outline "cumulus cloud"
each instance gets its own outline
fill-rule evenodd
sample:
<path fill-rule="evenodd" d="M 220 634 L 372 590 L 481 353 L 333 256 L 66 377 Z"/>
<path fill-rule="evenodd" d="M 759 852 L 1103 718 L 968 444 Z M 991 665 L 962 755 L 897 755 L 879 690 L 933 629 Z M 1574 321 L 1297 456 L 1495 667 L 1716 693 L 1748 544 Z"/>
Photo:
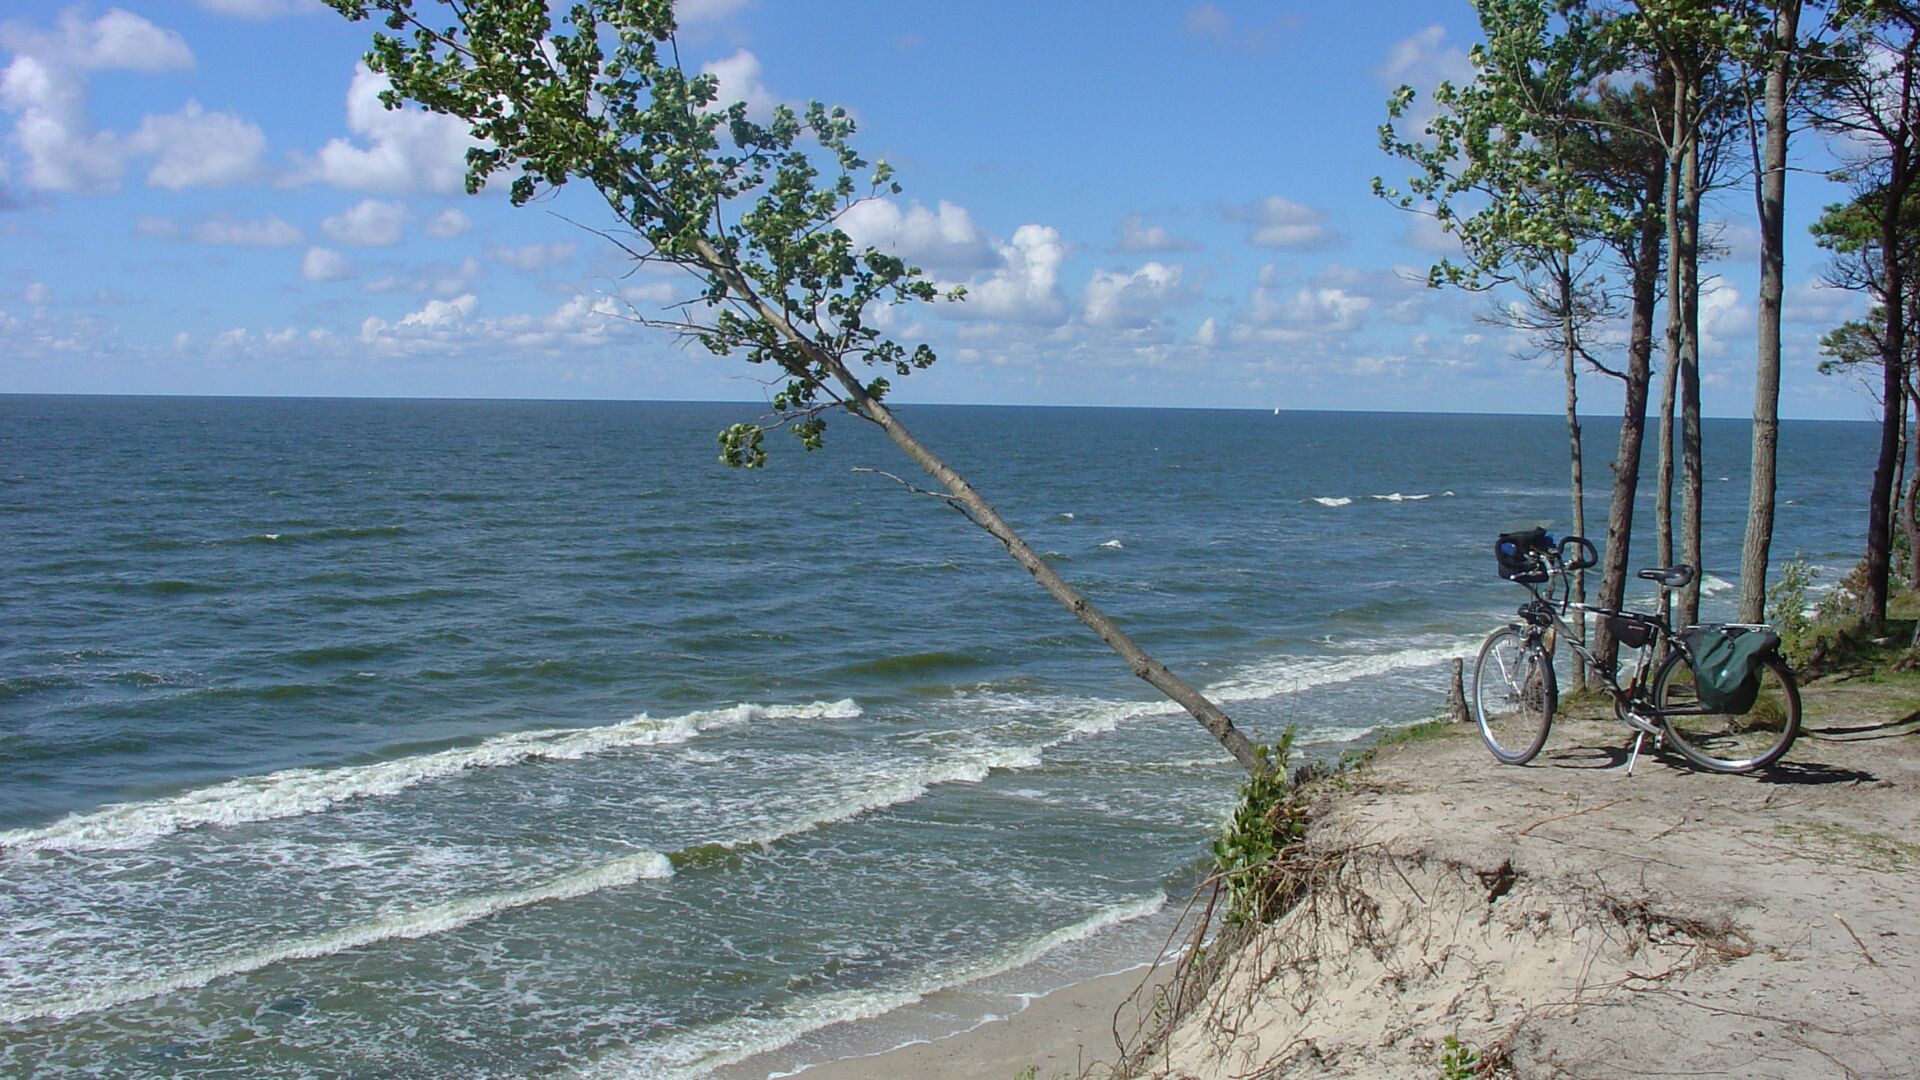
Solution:
<path fill-rule="evenodd" d="M 433 299 L 393 322 L 375 316 L 365 319 L 360 329 L 360 342 L 377 352 L 390 355 L 430 352 L 448 354 L 475 351 L 492 351 L 507 346 L 528 351 L 597 344 L 632 324 L 623 317 L 620 300 L 606 295 L 572 294 L 549 313 L 516 313 L 492 319 L 478 314 L 478 300 L 469 292 L 450 299 Z"/>
<path fill-rule="evenodd" d="M 1328 280 L 1310 281 L 1306 285 L 1288 289 L 1281 285 L 1277 269 L 1270 264 L 1263 268 L 1250 298 L 1250 318 L 1252 323 L 1265 331 L 1265 336 L 1290 340 L 1346 333 L 1358 329 L 1375 301 L 1349 282 Z"/>
<path fill-rule="evenodd" d="M 1058 270 L 1066 255 L 1066 247 L 1055 228 L 1036 224 L 1020 225 L 1009 242 L 998 247 L 1001 264 L 984 279 L 968 284 L 968 301 L 949 310 L 957 314 L 1006 320 L 1037 325 L 1058 325 L 1066 310 L 1057 285 Z"/>
<path fill-rule="evenodd" d="M 191 232 L 192 238 L 201 243 L 232 246 L 292 246 L 303 242 L 304 236 L 299 229 L 278 216 L 270 214 L 264 217 L 253 219 L 238 219 L 225 215 L 217 215 L 196 223 Z"/>
<path fill-rule="evenodd" d="M 442 239 L 456 237 L 469 231 L 473 225 L 471 217 L 458 209 L 450 207 L 427 221 L 422 227 L 428 235 Z"/>
<path fill-rule="evenodd" d="M 911 263 L 934 269 L 950 271 L 985 268 L 997 261 L 997 251 L 975 224 L 967 210 L 942 199 L 933 211 L 916 202 L 904 210 L 891 200 L 875 199 L 858 203 L 842 214 L 837 223 L 858 249 L 870 246 L 892 253 Z"/>
<path fill-rule="evenodd" d="M 394 193 L 455 193 L 464 191 L 465 151 L 474 144 L 464 121 L 412 107 L 389 111 L 380 101 L 380 94 L 391 86 L 387 79 L 359 63 L 346 94 L 346 124 L 353 138 L 335 138 L 323 146 L 309 165 L 308 178 L 346 189 Z"/>
<path fill-rule="evenodd" d="M 1199 250 L 1200 245 L 1194 241 L 1177 236 L 1163 226 L 1146 224 L 1141 214 L 1131 214 L 1121 221 L 1121 237 L 1116 250 L 1139 253 L 1166 253 Z"/>
<path fill-rule="evenodd" d="M 1441 81 L 1463 82 L 1473 78 L 1473 68 L 1465 49 L 1447 44 L 1447 31 L 1442 25 L 1434 24 L 1393 43 L 1375 73 L 1380 82 L 1389 87 L 1410 85 L 1421 91 L 1423 96 Z"/>
<path fill-rule="evenodd" d="M 1152 325 L 1168 305 L 1185 298 L 1181 288 L 1182 270 L 1180 266 L 1150 261 L 1133 271 L 1125 273 L 1095 271 L 1082 294 L 1081 320 L 1089 325 L 1115 329 L 1140 329 Z"/>
<path fill-rule="evenodd" d="M 1319 250 L 1333 245 L 1343 238 L 1327 225 L 1325 213 L 1277 195 L 1268 197 L 1246 206 L 1231 208 L 1227 215 L 1230 220 L 1243 222 L 1249 225 L 1248 241 L 1257 246 L 1281 250 L 1300 251 Z"/>
<path fill-rule="evenodd" d="M 179 112 L 162 116 L 147 116 L 126 144 L 131 153 L 154 156 L 156 160 L 145 178 L 150 185 L 176 190 L 189 187 L 226 185 L 259 180 L 265 172 L 266 137 L 258 126 L 234 114 L 222 111 L 209 113 L 191 99 Z"/>
<path fill-rule="evenodd" d="M 407 214 L 404 205 L 373 199 L 366 199 L 339 214 L 322 220 L 322 229 L 330 238 L 340 243 L 356 246 L 392 246 L 402 239 Z"/>
<path fill-rule="evenodd" d="M 774 107 L 780 100 L 763 82 L 761 62 L 748 50 L 742 49 L 728 57 L 702 65 L 701 73 L 714 75 L 718 83 L 716 105 L 726 106 L 736 102 L 745 102 L 749 116 L 759 121 L 770 119 Z"/>
<path fill-rule="evenodd" d="M 305 280 L 319 282 L 342 280 L 352 276 L 353 270 L 350 260 L 340 252 L 320 247 L 310 247 L 302 258 L 300 273 Z"/>
<path fill-rule="evenodd" d="M 192 68 L 195 59 L 181 36 L 126 11 L 113 9 L 90 22 L 69 8 L 51 32 L 41 32 L 18 23 L 0 24 L 0 46 L 14 51 L 14 57 L 0 73 L 0 108 L 15 116 L 13 136 L 26 161 L 24 180 L 29 187 L 53 191 L 96 191 L 117 188 L 129 154 L 137 152 L 127 139 L 113 132 L 95 130 L 88 112 L 89 72 L 123 70 L 152 74 Z"/>

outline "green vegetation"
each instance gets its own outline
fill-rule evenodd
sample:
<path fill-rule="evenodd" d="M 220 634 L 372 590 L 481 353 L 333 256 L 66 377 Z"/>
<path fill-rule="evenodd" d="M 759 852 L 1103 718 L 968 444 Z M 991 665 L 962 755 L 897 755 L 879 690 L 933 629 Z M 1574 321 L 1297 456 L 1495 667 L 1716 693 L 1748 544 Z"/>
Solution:
<path fill-rule="evenodd" d="M 1447 718 L 1437 718 L 1401 728 L 1391 730 L 1381 735 L 1374 745 L 1379 748 L 1420 742 L 1441 737 L 1458 729 L 1462 726 Z"/>
<path fill-rule="evenodd" d="M 1243 785 L 1232 817 L 1212 845 L 1216 877 L 1224 886 L 1229 897 L 1225 919 L 1229 924 L 1264 923 L 1282 912 L 1290 893 L 1291 878 L 1280 867 L 1281 856 L 1304 836 L 1308 820 L 1301 790 L 1310 769 L 1304 765 L 1298 776 L 1290 779 L 1286 767 L 1296 733 L 1290 725 L 1276 744 L 1257 748 L 1264 767 L 1251 775 Z"/>
<path fill-rule="evenodd" d="M 1481 1056 L 1478 1051 L 1462 1043 L 1454 1036 L 1449 1035 L 1443 1039 L 1443 1052 L 1440 1060 L 1442 1080 L 1469 1080 L 1480 1075 Z"/>

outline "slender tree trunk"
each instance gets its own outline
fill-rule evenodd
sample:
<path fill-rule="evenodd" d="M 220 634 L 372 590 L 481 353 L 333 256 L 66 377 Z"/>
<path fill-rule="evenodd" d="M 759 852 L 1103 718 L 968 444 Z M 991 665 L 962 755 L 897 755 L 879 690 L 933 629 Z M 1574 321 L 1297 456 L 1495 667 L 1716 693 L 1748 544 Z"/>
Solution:
<path fill-rule="evenodd" d="M 1683 340 L 1682 270 L 1683 234 L 1682 223 L 1683 151 L 1678 133 L 1683 127 L 1685 92 L 1681 79 L 1674 78 L 1670 86 L 1670 120 L 1674 129 L 1668 136 L 1664 205 L 1666 244 L 1666 317 L 1664 339 L 1665 365 L 1659 429 L 1658 477 L 1656 503 L 1657 558 L 1662 567 L 1674 564 L 1673 498 L 1674 462 L 1674 426 Z"/>
<path fill-rule="evenodd" d="M 1693 579 L 1680 592 L 1676 614 L 1677 627 L 1697 623 L 1704 566 L 1701 545 L 1702 464 L 1701 387 L 1699 365 L 1699 300 L 1698 235 L 1701 207 L 1701 185 L 1698 137 L 1689 136 L 1683 161 L 1681 223 L 1681 247 L 1672 257 L 1681 267 L 1682 338 L 1679 364 L 1681 423 L 1681 559 L 1695 569 Z M 1698 83 L 1687 86 L 1687 116 L 1698 116 Z"/>
<path fill-rule="evenodd" d="M 1599 606 L 1617 610 L 1624 602 L 1634 513 L 1650 385 L 1653 325 L 1661 249 L 1660 235 L 1650 222 L 1642 226 L 1631 269 L 1631 303 L 1622 424 L 1614 464 Z M 1596 653 L 1609 673 L 1617 668 L 1617 645 L 1602 620 L 1596 627 Z M 1659 177 L 1649 180 L 1649 206 L 1658 195 Z"/>
<path fill-rule="evenodd" d="M 1199 722 L 1251 774 L 1261 774 L 1274 767 L 1285 768 L 1285 762 L 1269 762 L 1219 707 L 1132 641 L 1105 613 L 1058 575 L 965 479 L 916 438 L 901 421 L 867 391 L 864 385 L 841 361 L 796 329 L 780 310 L 760 296 L 723 255 L 703 241 L 695 241 L 703 259 L 724 275 L 738 295 L 749 299 L 758 315 L 810 358 L 830 372 L 861 415 L 877 424 L 902 451 L 951 494 L 953 500 L 975 524 L 999 541 L 1011 556 L 1049 593 L 1120 656 L 1134 674 L 1174 701 Z"/>
<path fill-rule="evenodd" d="M 1920 460 L 1914 460 L 1920 457 L 1920 401 L 1909 391 L 1907 399 L 1912 422 L 1907 439 L 1907 450 L 1903 458 L 1906 463 L 1906 479 L 1900 515 L 1901 526 L 1908 542 L 1908 563 L 1906 574 L 1908 587 L 1920 589 L 1920 515 L 1916 515 L 1915 501 L 1920 499 Z"/>
<path fill-rule="evenodd" d="M 1567 258 L 1563 256 L 1554 268 L 1560 319 L 1563 368 L 1566 392 L 1566 415 L 1570 449 L 1570 474 L 1571 526 L 1573 535 L 1585 537 L 1582 436 L 1577 409 L 1577 379 L 1572 272 Z M 1583 604 L 1586 599 L 1585 570 L 1574 573 L 1573 599 Z M 1585 689 L 1587 680 L 1585 664 L 1575 663 L 1573 680 L 1575 689 Z M 1584 613 L 1573 627 L 1575 642 L 1584 646 L 1586 639 L 1586 618 Z"/>
<path fill-rule="evenodd" d="M 1787 93 L 1802 0 L 1779 0 L 1771 44 L 1772 50 L 1762 106 L 1765 134 L 1756 180 L 1756 197 L 1761 239 L 1759 294 L 1757 305 L 1757 346 L 1750 474 L 1749 515 L 1743 544 L 1737 620 L 1744 622 L 1763 622 L 1771 539 L 1774 526 L 1781 356 L 1781 320 L 1784 267 L 1784 208 L 1787 138 Z"/>
<path fill-rule="evenodd" d="M 1880 225 L 1882 271 L 1883 353 L 1883 409 L 1881 443 L 1870 494 L 1867 554 L 1867 628 L 1874 635 L 1885 634 L 1891 556 L 1890 503 L 1903 411 L 1902 395 L 1905 387 L 1907 269 L 1900 229 L 1902 204 L 1913 179 L 1906 146 L 1893 155 L 1893 171 L 1885 186 Z"/>

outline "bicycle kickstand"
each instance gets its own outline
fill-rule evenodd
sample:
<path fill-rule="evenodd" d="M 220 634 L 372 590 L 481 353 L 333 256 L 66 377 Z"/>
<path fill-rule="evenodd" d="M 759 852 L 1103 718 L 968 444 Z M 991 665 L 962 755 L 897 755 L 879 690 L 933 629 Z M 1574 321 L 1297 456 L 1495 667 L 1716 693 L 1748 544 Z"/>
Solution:
<path fill-rule="evenodd" d="M 1631 777 L 1646 736 L 1646 732 L 1636 731 L 1635 740 L 1626 767 L 1626 776 Z"/>

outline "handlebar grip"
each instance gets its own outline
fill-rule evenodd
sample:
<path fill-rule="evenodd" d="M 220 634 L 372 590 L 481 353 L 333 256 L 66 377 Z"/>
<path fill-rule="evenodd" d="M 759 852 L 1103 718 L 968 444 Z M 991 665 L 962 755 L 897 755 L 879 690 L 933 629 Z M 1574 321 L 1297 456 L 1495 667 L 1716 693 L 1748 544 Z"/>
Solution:
<path fill-rule="evenodd" d="M 1582 570 L 1596 566 L 1599 560 L 1596 547 L 1588 539 L 1578 536 L 1567 536 L 1559 542 L 1557 554 L 1568 570 Z M 1567 559 L 1568 550 L 1571 546 L 1577 553 L 1573 559 Z"/>

